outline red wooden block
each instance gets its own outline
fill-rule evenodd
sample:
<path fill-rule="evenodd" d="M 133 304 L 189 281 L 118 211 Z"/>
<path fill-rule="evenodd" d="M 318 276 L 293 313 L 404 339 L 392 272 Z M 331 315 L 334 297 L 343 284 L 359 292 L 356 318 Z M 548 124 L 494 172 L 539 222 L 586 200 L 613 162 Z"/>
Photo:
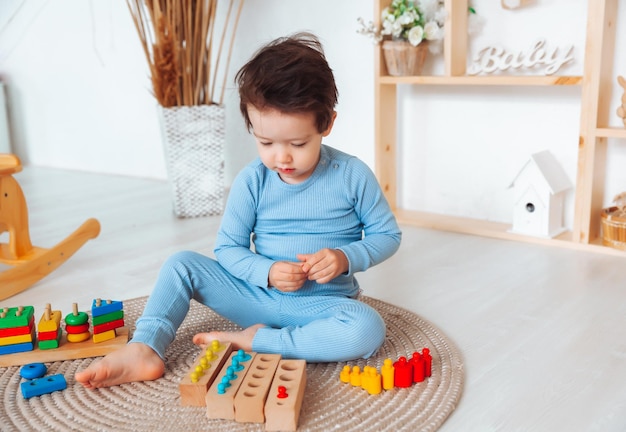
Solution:
<path fill-rule="evenodd" d="M 421 354 L 417 351 L 412 354 L 412 358 L 408 361 L 413 365 L 413 382 L 423 382 L 425 378 L 425 363 Z"/>
<path fill-rule="evenodd" d="M 8 328 L 0 328 L 0 338 L 5 337 L 24 335 L 30 333 L 33 325 L 34 325 L 34 316 L 31 316 L 30 322 L 27 326 L 23 326 Z"/>
<path fill-rule="evenodd" d="M 422 356 L 424 360 L 425 366 L 425 376 L 429 378 L 432 374 L 432 357 L 428 348 L 423 348 L 422 352 Z"/>
<path fill-rule="evenodd" d="M 410 387 L 413 383 L 413 377 L 412 364 L 407 361 L 406 357 L 402 356 L 394 364 L 394 386 L 403 388 Z"/>
<path fill-rule="evenodd" d="M 89 326 L 90 326 L 89 322 L 79 325 L 66 325 L 65 329 L 68 334 L 81 334 L 89 331 Z"/>
<path fill-rule="evenodd" d="M 94 334 L 97 334 L 105 332 L 111 330 L 119 328 L 124 326 L 124 321 L 123 319 L 119 319 L 117 320 L 111 321 L 97 325 L 94 326 L 93 330 Z"/>
<path fill-rule="evenodd" d="M 56 331 L 39 332 L 37 335 L 38 340 L 41 341 L 52 340 L 56 340 L 58 335 L 58 330 L 54 330 Z"/>

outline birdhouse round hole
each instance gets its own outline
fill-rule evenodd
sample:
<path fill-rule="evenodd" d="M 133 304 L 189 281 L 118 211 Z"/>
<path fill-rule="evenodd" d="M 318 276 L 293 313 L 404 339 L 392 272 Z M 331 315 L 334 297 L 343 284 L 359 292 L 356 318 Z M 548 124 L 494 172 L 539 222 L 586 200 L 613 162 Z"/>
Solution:
<path fill-rule="evenodd" d="M 527 203 L 526 206 L 526 210 L 530 213 L 534 212 L 535 210 L 535 205 L 531 203 Z"/>

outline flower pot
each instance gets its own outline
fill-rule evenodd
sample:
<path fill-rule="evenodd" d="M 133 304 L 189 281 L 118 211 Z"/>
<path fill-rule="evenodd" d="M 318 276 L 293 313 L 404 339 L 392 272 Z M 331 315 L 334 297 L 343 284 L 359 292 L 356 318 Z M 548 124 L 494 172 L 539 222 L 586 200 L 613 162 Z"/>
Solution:
<path fill-rule="evenodd" d="M 389 76 L 405 76 L 420 75 L 422 71 L 428 49 L 428 42 L 422 41 L 419 45 L 415 46 L 406 41 L 385 40 L 382 44 L 383 55 Z"/>
<path fill-rule="evenodd" d="M 608 208 L 602 209 L 601 215 L 602 233 L 602 239 L 603 245 L 626 251 L 626 217 L 622 216 L 623 215 L 618 216 L 618 207 L 610 207 Z"/>
<path fill-rule="evenodd" d="M 171 187 L 174 214 L 178 217 L 193 217 L 222 214 L 224 205 L 224 164 L 223 149 L 225 138 L 225 107 L 221 105 L 198 105 L 167 108 L 159 107 L 160 119 L 168 176 Z"/>

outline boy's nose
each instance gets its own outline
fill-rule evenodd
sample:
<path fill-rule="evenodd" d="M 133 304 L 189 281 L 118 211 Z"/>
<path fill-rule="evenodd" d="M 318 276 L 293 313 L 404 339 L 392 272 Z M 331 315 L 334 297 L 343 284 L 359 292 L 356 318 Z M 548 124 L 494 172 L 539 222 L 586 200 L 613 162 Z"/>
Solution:
<path fill-rule="evenodd" d="M 281 150 L 278 151 L 277 156 L 277 161 L 281 163 L 286 163 L 291 162 L 291 156 L 289 151 L 281 149 Z"/>

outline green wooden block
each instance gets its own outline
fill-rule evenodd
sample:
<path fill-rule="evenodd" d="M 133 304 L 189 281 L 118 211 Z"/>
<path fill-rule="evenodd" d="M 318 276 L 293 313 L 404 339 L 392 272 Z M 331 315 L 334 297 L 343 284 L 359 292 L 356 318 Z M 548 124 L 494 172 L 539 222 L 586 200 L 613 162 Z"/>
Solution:
<path fill-rule="evenodd" d="M 112 321 L 123 319 L 124 315 L 124 311 L 122 310 L 118 310 L 120 311 L 115 311 L 110 313 L 94 317 L 92 317 L 92 322 L 94 326 L 95 326 Z"/>
<path fill-rule="evenodd" d="M 4 308 L 0 308 L 0 328 L 3 329 L 17 327 L 21 327 L 28 326 L 31 318 L 34 314 L 34 310 L 33 306 L 24 306 L 22 311 L 20 315 L 17 315 L 18 311 L 18 307 L 6 308 L 7 310 L 5 312 Z M 1 316 L 4 314 L 4 317 Z"/>
<path fill-rule="evenodd" d="M 55 349 L 59 347 L 60 341 L 62 334 L 62 330 L 60 327 L 57 334 L 57 338 L 53 340 L 40 340 L 38 341 L 38 345 L 39 349 L 44 350 L 51 349 Z"/>

